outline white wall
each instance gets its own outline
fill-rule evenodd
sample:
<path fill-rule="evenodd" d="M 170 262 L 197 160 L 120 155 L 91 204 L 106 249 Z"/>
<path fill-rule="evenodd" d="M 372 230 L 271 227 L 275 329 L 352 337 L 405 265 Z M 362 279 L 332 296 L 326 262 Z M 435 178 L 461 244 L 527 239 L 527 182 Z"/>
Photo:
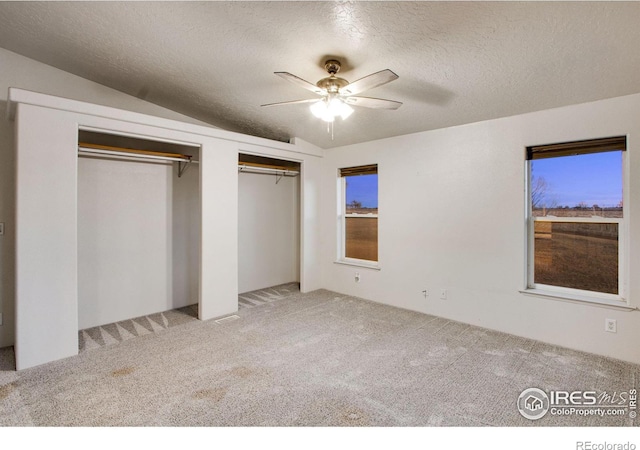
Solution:
<path fill-rule="evenodd" d="M 238 201 L 238 224 L 239 272 L 238 276 L 239 292 L 245 292 L 295 281 L 299 281 L 299 256 L 300 252 L 299 237 L 299 177 L 282 177 L 276 185 L 275 175 L 240 173 L 238 177 L 239 192 Z"/>
<path fill-rule="evenodd" d="M 210 139 L 203 143 L 200 160 L 201 224 L 200 291 L 199 319 L 205 320 L 217 317 L 237 311 L 238 307 L 238 198 L 237 180 L 238 142 L 219 139 Z"/>
<path fill-rule="evenodd" d="M 200 275 L 200 241 L 201 231 L 200 227 L 201 215 L 200 184 L 200 165 L 191 165 L 184 172 L 181 177 L 177 177 L 177 168 L 174 164 L 172 168 L 172 188 L 170 192 L 172 199 L 172 220 L 171 255 L 168 261 L 172 275 L 166 280 L 173 285 L 168 309 L 177 308 L 198 303 Z M 191 153 L 195 158 L 198 151 Z"/>
<path fill-rule="evenodd" d="M 79 328 L 83 329 L 198 303 L 199 241 L 199 176 L 198 165 L 189 168 L 179 179 L 176 166 L 163 163 L 146 163 L 131 161 L 78 158 L 78 288 Z"/>
<path fill-rule="evenodd" d="M 325 288 L 381 302 L 572 348 L 640 363 L 640 312 L 623 310 L 525 295 L 519 292 L 525 287 L 525 146 L 628 134 L 629 196 L 625 206 L 625 217 L 630 228 L 629 257 L 629 298 L 634 306 L 640 305 L 640 278 L 634 276 L 640 269 L 640 94 L 366 143 L 326 151 L 324 160 L 321 238 L 323 245 L 323 284 Z M 336 220 L 336 168 L 378 162 L 379 180 L 379 255 L 381 270 L 377 271 L 335 264 Z M 614 334 L 603 331 L 605 318 L 617 319 L 618 332 Z M 439 288 L 448 289 L 448 300 L 439 300 Z M 354 282 L 355 271 L 361 272 L 361 283 Z M 427 288 L 431 294 L 425 299 L 421 292 Z"/>
<path fill-rule="evenodd" d="M 68 126 L 74 123 L 72 115 L 30 105 L 19 105 L 16 118 L 17 161 L 16 180 L 16 202 L 18 206 L 15 219 L 16 237 L 16 298 L 20 298 L 20 302 L 16 302 L 16 368 L 25 368 L 44 362 L 42 356 L 58 359 L 78 354 L 77 259 L 77 202 L 76 198 L 77 186 L 77 126 Z"/>
<path fill-rule="evenodd" d="M 15 274 L 14 266 L 15 252 L 15 171 L 14 124 L 5 118 L 4 112 L 6 108 L 7 92 L 9 87 L 15 87 L 103 105 L 115 107 L 196 124 L 203 124 L 196 120 L 106 87 L 0 48 L 0 110 L 4 111 L 0 124 L 0 222 L 5 222 L 5 235 L 0 237 L 0 312 L 3 318 L 3 323 L 0 327 L 0 347 L 14 344 Z"/>

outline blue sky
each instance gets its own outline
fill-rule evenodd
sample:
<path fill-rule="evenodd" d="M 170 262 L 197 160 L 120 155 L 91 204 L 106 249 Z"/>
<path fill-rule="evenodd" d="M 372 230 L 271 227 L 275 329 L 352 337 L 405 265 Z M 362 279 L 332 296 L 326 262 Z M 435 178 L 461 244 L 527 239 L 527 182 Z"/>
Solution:
<path fill-rule="evenodd" d="M 532 177 L 543 177 L 548 185 L 546 199 L 546 205 L 550 207 L 554 201 L 557 206 L 574 206 L 583 201 L 589 206 L 596 204 L 602 207 L 617 206 L 622 199 L 622 151 L 607 152 L 543 159 L 532 161 Z"/>
<path fill-rule="evenodd" d="M 589 206 L 596 204 L 602 207 L 617 206 L 622 199 L 622 152 L 616 151 L 563 157 L 549 158 L 532 161 L 533 177 L 543 177 L 547 184 L 546 203 L 548 207 L 554 203 L 558 206 L 575 206 L 582 201 Z M 346 200 L 347 204 L 355 200 L 361 202 L 363 207 L 378 208 L 378 174 L 347 177 Z"/>
<path fill-rule="evenodd" d="M 372 208 L 378 208 L 378 174 L 372 174 L 370 175 L 360 175 L 347 177 L 346 184 L 346 203 L 348 204 L 355 200 L 361 202 L 363 207 Z"/>

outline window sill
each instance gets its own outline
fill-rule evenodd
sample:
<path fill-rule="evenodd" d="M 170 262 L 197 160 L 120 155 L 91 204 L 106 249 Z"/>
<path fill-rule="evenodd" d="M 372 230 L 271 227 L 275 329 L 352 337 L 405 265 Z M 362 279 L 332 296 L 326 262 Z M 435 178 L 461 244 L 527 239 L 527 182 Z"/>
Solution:
<path fill-rule="evenodd" d="M 570 293 L 558 292 L 540 289 L 532 289 L 519 290 L 519 292 L 525 295 L 548 298 L 556 300 L 565 301 L 576 303 L 587 304 L 615 309 L 619 309 L 628 311 L 637 310 L 638 308 L 633 307 L 623 300 L 619 300 L 600 298 L 581 295 Z"/>
<path fill-rule="evenodd" d="M 348 260 L 344 259 L 342 260 L 338 260 L 334 261 L 334 264 L 337 264 L 365 268 L 375 270 L 381 270 L 381 269 L 377 262 L 369 262 L 362 260 Z"/>

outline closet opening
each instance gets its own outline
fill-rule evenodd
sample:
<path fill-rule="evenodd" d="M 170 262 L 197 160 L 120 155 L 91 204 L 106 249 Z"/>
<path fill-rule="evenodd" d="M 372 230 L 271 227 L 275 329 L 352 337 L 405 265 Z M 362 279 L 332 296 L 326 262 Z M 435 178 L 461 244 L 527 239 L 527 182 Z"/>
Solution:
<path fill-rule="evenodd" d="M 300 197 L 300 178 L 301 164 L 298 162 L 248 154 L 240 153 L 238 161 L 238 277 L 239 307 L 250 307 L 262 301 L 269 301 L 300 289 Z"/>
<path fill-rule="evenodd" d="M 103 326 L 102 338 L 119 340 L 126 334 L 137 335 L 155 331 L 168 325 L 164 312 L 182 308 L 197 314 L 199 299 L 200 247 L 200 147 L 186 143 L 170 142 L 81 129 L 78 134 L 78 319 L 79 331 Z M 142 317 L 128 325 L 123 322 Z"/>

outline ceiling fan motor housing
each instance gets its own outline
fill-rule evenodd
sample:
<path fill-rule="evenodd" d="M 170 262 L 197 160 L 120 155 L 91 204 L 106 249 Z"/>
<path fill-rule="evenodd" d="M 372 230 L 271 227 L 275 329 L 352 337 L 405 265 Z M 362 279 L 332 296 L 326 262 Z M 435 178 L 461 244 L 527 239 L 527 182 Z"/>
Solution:
<path fill-rule="evenodd" d="M 336 60 L 327 60 L 324 65 L 325 69 L 331 76 L 321 79 L 315 84 L 320 88 L 324 90 L 328 93 L 338 93 L 340 89 L 348 85 L 349 83 L 348 81 L 342 78 L 336 77 L 335 74 L 338 73 L 341 67 L 341 63 Z"/>
<path fill-rule="evenodd" d="M 329 93 L 338 93 L 340 89 L 348 85 L 349 83 L 348 81 L 342 78 L 337 77 L 334 75 L 329 76 L 318 81 L 316 85 L 320 88 L 325 90 Z"/>

